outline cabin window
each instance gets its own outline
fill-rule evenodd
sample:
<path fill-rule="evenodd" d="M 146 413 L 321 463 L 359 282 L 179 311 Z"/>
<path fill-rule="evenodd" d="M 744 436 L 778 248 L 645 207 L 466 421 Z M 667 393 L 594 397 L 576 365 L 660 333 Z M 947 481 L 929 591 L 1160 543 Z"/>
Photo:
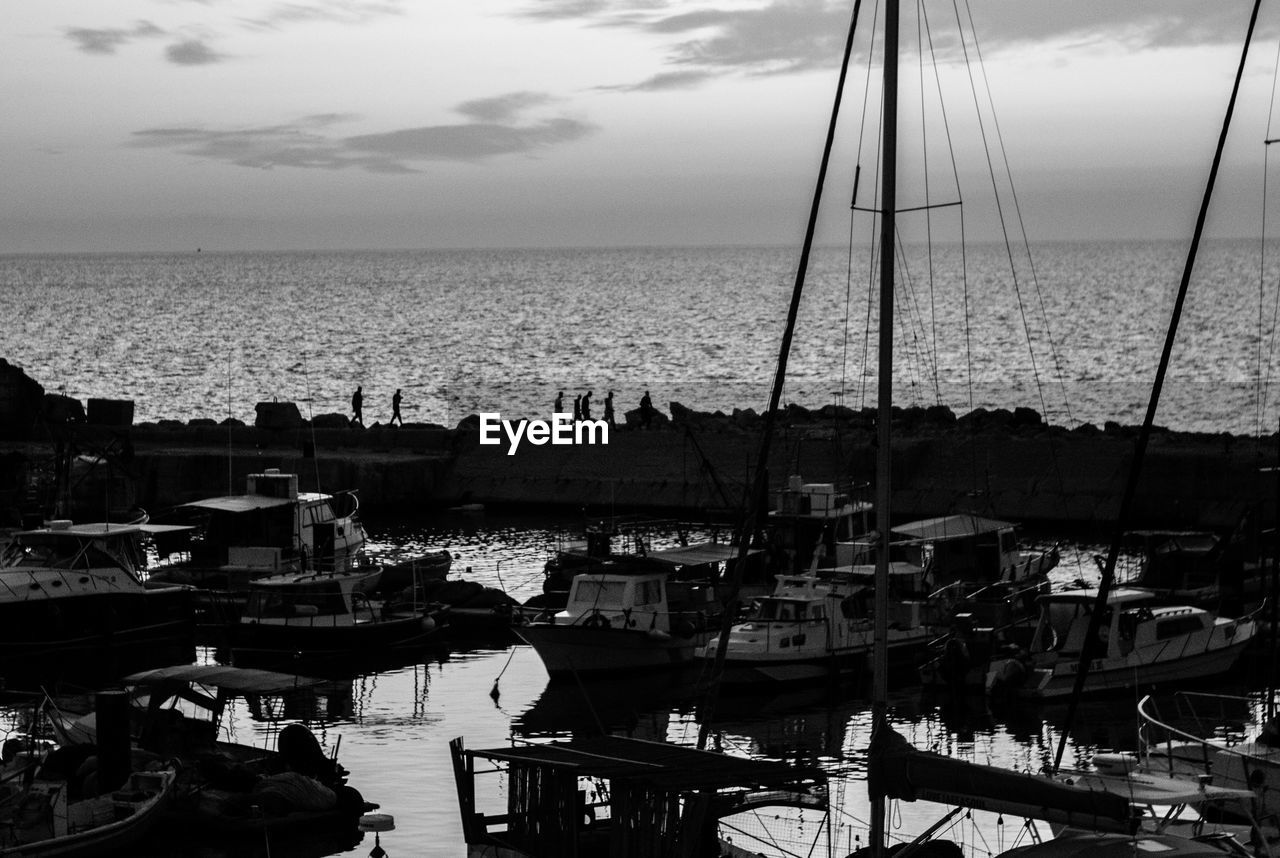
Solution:
<path fill-rule="evenodd" d="M 662 601 L 662 589 L 661 582 L 657 580 L 643 580 L 636 583 L 636 605 L 652 605 Z"/>
<path fill-rule="evenodd" d="M 625 582 L 619 581 L 586 578 L 575 581 L 573 593 L 571 601 L 595 604 L 621 605 L 625 589 Z"/>
<path fill-rule="evenodd" d="M 332 508 L 326 503 L 320 503 L 309 506 L 307 510 L 307 515 L 308 523 L 314 525 L 329 522 L 335 519 Z"/>
<path fill-rule="evenodd" d="M 1204 625 L 1200 615 L 1185 615 L 1159 620 L 1156 625 L 1156 640 L 1163 640 L 1204 630 Z"/>
<path fill-rule="evenodd" d="M 1000 534 L 1000 546 L 1002 553 L 1010 553 L 1017 550 L 1017 545 L 1014 533 L 1010 531 L 1005 531 Z"/>

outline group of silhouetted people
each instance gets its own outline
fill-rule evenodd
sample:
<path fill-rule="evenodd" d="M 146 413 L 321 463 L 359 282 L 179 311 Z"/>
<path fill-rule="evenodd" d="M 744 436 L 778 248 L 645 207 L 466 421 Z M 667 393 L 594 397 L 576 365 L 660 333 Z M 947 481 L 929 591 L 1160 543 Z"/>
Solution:
<path fill-rule="evenodd" d="M 592 420 L 591 406 L 592 390 L 588 390 L 585 394 L 575 396 L 572 413 L 573 422 Z M 647 389 L 640 402 L 640 428 L 650 428 L 655 410 L 654 410 L 649 392 Z M 609 427 L 617 427 L 614 406 L 614 393 L 611 389 L 605 398 L 602 418 Z M 553 414 L 568 413 L 564 409 L 564 390 L 557 392 L 553 405 Z"/>
<path fill-rule="evenodd" d="M 363 401 L 362 384 L 358 386 L 351 398 L 351 407 L 353 414 L 349 422 L 350 426 L 359 425 L 364 428 L 363 415 Z M 392 398 L 392 416 L 387 425 L 398 425 L 403 426 L 403 420 L 401 414 L 402 390 L 397 388 Z"/>

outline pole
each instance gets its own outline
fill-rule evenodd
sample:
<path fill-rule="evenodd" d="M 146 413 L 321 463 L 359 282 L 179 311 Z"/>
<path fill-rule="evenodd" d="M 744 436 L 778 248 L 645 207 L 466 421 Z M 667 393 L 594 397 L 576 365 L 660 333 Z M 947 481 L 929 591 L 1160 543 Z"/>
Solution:
<path fill-rule="evenodd" d="M 892 404 L 894 276 L 896 218 L 897 126 L 899 10 L 897 0 L 887 0 L 885 9 L 884 64 L 882 199 L 880 242 L 880 273 L 878 363 L 877 454 L 875 607 L 873 656 L 872 747 L 876 747 L 879 734 L 887 728 L 888 634 L 888 581 L 891 516 L 891 424 Z M 870 841 L 874 858 L 884 856 L 886 799 L 877 787 L 871 794 Z"/>

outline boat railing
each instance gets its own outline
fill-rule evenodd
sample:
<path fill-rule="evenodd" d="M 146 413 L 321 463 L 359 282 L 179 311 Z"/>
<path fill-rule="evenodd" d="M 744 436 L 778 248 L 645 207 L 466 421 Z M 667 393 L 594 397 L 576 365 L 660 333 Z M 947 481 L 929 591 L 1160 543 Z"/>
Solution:
<path fill-rule="evenodd" d="M 1249 753 L 1237 750 L 1232 746 L 1237 743 L 1228 736 L 1217 740 L 1206 738 L 1226 722 L 1226 703 L 1248 707 L 1253 703 L 1248 697 L 1207 692 L 1180 691 L 1173 695 L 1179 718 L 1187 718 L 1195 723 L 1197 734 L 1163 720 L 1150 694 L 1142 698 L 1138 706 L 1141 746 L 1149 759 L 1158 754 L 1162 755 L 1170 773 L 1175 771 L 1178 763 L 1189 763 L 1193 761 L 1186 752 L 1175 755 L 1175 751 L 1181 749 L 1194 750 L 1205 773 L 1210 773 L 1214 756 L 1221 754 L 1249 757 Z M 1219 704 L 1219 715 L 1209 724 L 1203 716 L 1203 703 L 1213 701 Z M 1197 708 L 1197 700 L 1202 705 Z"/>

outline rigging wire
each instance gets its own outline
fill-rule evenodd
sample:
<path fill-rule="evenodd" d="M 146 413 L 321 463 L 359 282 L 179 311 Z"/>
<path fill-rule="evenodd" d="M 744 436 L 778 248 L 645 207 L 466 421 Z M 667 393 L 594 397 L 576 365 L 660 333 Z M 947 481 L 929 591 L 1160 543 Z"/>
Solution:
<path fill-rule="evenodd" d="M 1067 423 L 1074 423 L 1065 386 L 1065 379 L 1058 350 L 1048 322 L 1048 316 L 1036 271 L 1034 258 L 1030 251 L 1025 224 L 998 118 L 994 105 L 990 84 L 973 20 L 971 7 L 966 0 L 965 5 L 979 71 L 990 107 L 992 124 L 1003 164 L 1014 214 L 1025 252 L 1033 290 L 1036 296 L 1052 360 L 1062 393 Z M 1045 419 L 1050 418 L 1042 391 L 1040 397 Z M 1040 381 L 1037 371 L 1036 382 L 1039 389 Z M 1028 331 L 1028 345 L 1030 349 L 1031 339 Z M 1034 369 L 1035 354 L 1031 355 Z"/>
<path fill-rule="evenodd" d="M 978 99 L 978 88 L 973 72 L 973 64 L 970 59 L 968 41 L 965 37 L 964 24 L 961 18 L 959 5 L 953 0 L 957 29 L 960 36 L 960 44 L 974 102 L 974 108 L 993 194 L 997 217 L 999 222 L 1006 256 L 1010 269 L 1012 283 L 1017 300 L 1019 313 L 1027 341 L 1032 370 L 1043 413 L 1047 411 L 1041 383 L 1025 306 L 1017 275 L 1017 269 L 1009 236 L 1009 231 L 994 164 L 992 160 L 991 147 L 981 105 Z M 980 64 L 981 60 L 977 50 L 977 35 L 972 29 L 972 19 L 970 14 L 970 29 L 969 37 L 973 39 Z M 966 12 L 969 6 L 965 3 Z"/>
<path fill-rule="evenodd" d="M 924 19 L 926 14 L 924 0 L 917 0 L 917 49 L 922 141 L 922 169 L 924 189 L 926 238 L 931 336 L 929 340 L 932 344 L 933 354 L 933 379 L 936 403 L 941 405 L 941 394 L 939 385 L 937 319 L 932 232 L 932 211 L 930 207 L 928 124 L 926 120 L 923 36 Z M 934 67 L 936 73 L 936 61 Z"/>
<path fill-rule="evenodd" d="M 951 130 L 950 118 L 947 112 L 945 99 L 941 98 L 942 86 L 936 50 L 926 8 L 921 4 L 921 13 L 933 67 L 936 89 L 939 94 L 939 111 L 947 143 L 952 175 L 955 183 L 955 197 L 961 202 L 958 213 L 961 271 L 961 280 L 963 295 L 966 367 L 967 405 L 971 411 L 975 406 L 973 368 L 972 330 L 969 311 L 970 303 L 967 257 L 967 244 L 965 226 L 965 210 L 959 178 L 959 172 Z"/>
<path fill-rule="evenodd" d="M 1261 224 L 1260 231 L 1259 289 L 1258 306 L 1258 337 L 1256 411 L 1256 423 L 1255 434 L 1261 437 L 1275 349 L 1275 340 L 1273 336 L 1270 350 L 1267 355 L 1265 377 L 1263 369 L 1262 347 L 1263 337 L 1263 309 L 1265 293 L 1269 159 L 1270 145 L 1277 141 L 1272 138 L 1272 131 L 1278 78 L 1280 78 L 1280 43 L 1278 43 L 1276 58 L 1273 64 L 1273 75 L 1263 151 Z M 1277 320 L 1280 316 L 1280 289 L 1278 287 L 1272 313 L 1272 330 L 1275 331 Z"/>

